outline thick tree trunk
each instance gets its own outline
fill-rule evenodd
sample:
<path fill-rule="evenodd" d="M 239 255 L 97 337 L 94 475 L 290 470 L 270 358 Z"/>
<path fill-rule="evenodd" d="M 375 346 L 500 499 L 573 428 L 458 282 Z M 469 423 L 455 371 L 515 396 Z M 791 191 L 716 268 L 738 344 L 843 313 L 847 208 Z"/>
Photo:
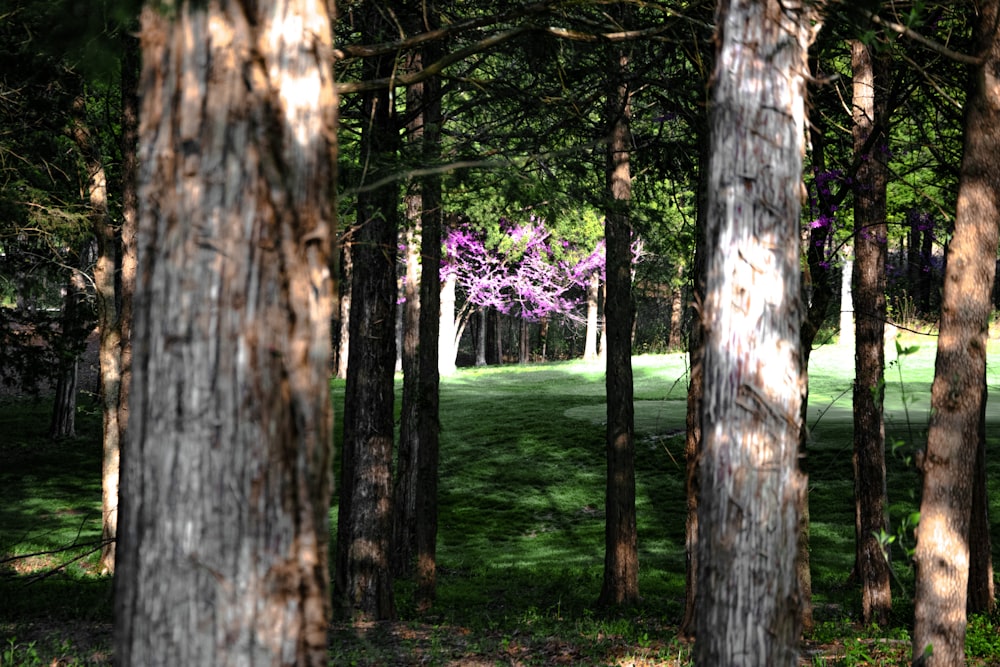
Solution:
<path fill-rule="evenodd" d="M 859 40 L 852 43 L 854 141 L 858 170 L 854 178 L 855 258 L 853 269 L 853 299 L 855 315 L 855 379 L 853 397 L 853 454 L 855 509 L 855 573 L 861 585 L 862 622 L 885 626 L 889 623 L 892 604 L 888 551 L 879 538 L 888 533 L 884 428 L 883 415 L 885 349 L 884 340 L 887 238 L 886 211 L 886 187 L 887 183 L 885 105 L 888 84 L 884 60 L 874 57 L 870 47 Z M 872 142 L 872 133 L 880 136 Z"/>
<path fill-rule="evenodd" d="M 719 51 L 712 94 L 710 179 L 708 188 L 706 297 L 703 310 L 705 331 L 700 484 L 696 663 L 700 665 L 796 665 L 800 625 L 796 562 L 800 504 L 805 485 L 797 467 L 804 379 L 802 371 L 800 325 L 804 314 L 800 290 L 799 235 L 807 48 L 813 17 L 806 5 L 786 2 L 737 0 L 719 3 L 717 42 Z"/>
<path fill-rule="evenodd" d="M 382 620 L 396 617 L 391 566 L 392 510 L 392 464 L 395 429 L 394 402 L 394 376 L 396 360 L 396 261 L 397 257 L 399 190 L 395 180 L 358 194 L 358 217 L 353 247 L 352 311 L 350 321 L 350 346 L 345 398 L 342 479 L 338 520 L 335 593 L 343 614 L 354 619 Z M 368 166 L 368 177 L 376 181 L 394 169 L 401 139 L 390 89 L 363 93 L 362 109 L 366 119 L 361 136 L 362 158 Z M 368 7 L 356 15 L 364 39 L 375 42 L 386 36 L 383 18 L 376 7 Z M 395 65 L 394 55 L 366 60 L 364 76 L 376 79 L 390 76 Z"/>
<path fill-rule="evenodd" d="M 623 51 L 613 55 L 613 67 L 607 102 L 607 118 L 610 130 L 605 169 L 608 201 L 605 222 L 606 264 L 606 283 L 605 318 L 607 329 L 606 385 L 607 413 L 606 448 L 605 557 L 603 581 L 599 601 L 600 605 L 629 605 L 639 601 L 637 535 L 635 497 L 635 465 L 633 385 L 631 340 L 634 305 L 632 291 L 632 228 L 629 209 L 631 200 L 630 137 L 630 92 L 626 83 L 628 57 Z M 620 2 L 615 9 L 623 15 L 627 11 Z"/>
<path fill-rule="evenodd" d="M 328 391 L 332 289 L 330 263 L 336 102 L 332 82 L 331 32 L 326 3 L 313 0 L 274 0 L 253 4 L 216 0 L 210 3 L 182 3 L 168 16 L 148 7 L 142 14 L 143 67 L 139 189 L 139 253 L 142 269 L 136 289 L 132 399 L 128 441 L 123 447 L 116 591 L 115 660 L 120 665 L 327 665 L 329 606 L 327 554 L 331 481 L 331 409 Z"/>
<path fill-rule="evenodd" d="M 966 105 L 965 136 L 954 232 L 948 247 L 935 373 L 931 395 L 931 416 L 923 465 L 924 479 L 915 557 L 916 568 L 914 657 L 926 656 L 926 664 L 932 667 L 965 665 L 964 651 L 969 563 L 970 511 L 985 378 L 986 346 L 1000 222 L 1000 116 L 1000 35 L 995 28 L 1000 17 L 1000 2 L 992 0 L 983 3 L 975 31 L 977 50 L 985 62 L 976 68 Z"/>

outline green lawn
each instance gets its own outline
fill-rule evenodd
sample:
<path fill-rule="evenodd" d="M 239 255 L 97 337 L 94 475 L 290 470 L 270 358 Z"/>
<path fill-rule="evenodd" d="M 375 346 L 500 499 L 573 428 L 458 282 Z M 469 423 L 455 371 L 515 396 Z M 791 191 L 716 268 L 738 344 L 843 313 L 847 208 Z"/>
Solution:
<path fill-rule="evenodd" d="M 335 626 L 331 641 L 331 665 L 434 664 L 684 664 L 691 648 L 674 638 L 684 596 L 684 522 L 685 516 L 683 440 L 687 371 L 684 355 L 649 355 L 634 358 L 637 444 L 637 493 L 642 605 L 622 613 L 603 613 L 594 609 L 603 570 L 604 382 L 601 365 L 573 362 L 462 370 L 442 381 L 442 418 L 438 604 L 429 616 L 417 617 L 408 582 L 398 582 L 399 623 L 367 627 Z M 99 418 L 85 408 L 78 439 L 54 444 L 45 441 L 48 403 L 0 405 L 0 559 L 37 554 L 0 565 L 0 664 L 45 664 L 54 657 L 68 656 L 70 664 L 106 663 L 111 602 L 110 581 L 95 574 L 96 554 L 87 555 L 88 545 L 99 537 L 100 471 Z M 853 562 L 851 391 L 854 352 L 827 346 L 812 353 L 810 375 L 810 444 L 805 463 L 810 476 L 812 566 L 817 629 L 808 646 L 821 645 L 814 664 L 895 664 L 904 651 L 911 613 L 912 572 L 901 548 L 895 550 L 896 628 L 885 634 L 854 627 L 858 596 L 848 578 Z M 918 506 L 919 478 L 910 461 L 925 436 L 935 349 L 932 338 L 914 353 L 892 362 L 886 376 L 890 512 L 895 526 Z M 983 618 L 969 635 L 981 654 L 991 655 L 994 626 Z M 333 382 L 339 425 L 343 382 Z M 991 422 L 1000 421 L 999 399 L 991 404 Z M 990 383 L 996 387 L 1000 368 L 990 368 Z M 53 573 L 52 567 L 81 556 L 79 560 Z M 991 487 L 995 517 L 1000 490 Z M 912 543 L 912 535 L 902 533 L 898 541 Z"/>

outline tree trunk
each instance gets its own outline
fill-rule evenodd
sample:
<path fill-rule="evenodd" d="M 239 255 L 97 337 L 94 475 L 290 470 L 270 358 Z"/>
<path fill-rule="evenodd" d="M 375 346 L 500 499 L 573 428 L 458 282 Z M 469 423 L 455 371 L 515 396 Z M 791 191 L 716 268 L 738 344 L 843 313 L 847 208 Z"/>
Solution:
<path fill-rule="evenodd" d="M 453 273 L 448 273 L 442 282 L 440 296 L 439 351 L 439 371 L 441 375 L 450 375 L 456 371 L 456 366 L 458 347 L 458 335 L 456 317 L 456 300 L 457 278 Z"/>
<path fill-rule="evenodd" d="M 406 232 L 406 275 L 403 285 L 402 367 L 403 385 L 400 418 L 400 431 L 393 499 L 392 568 L 395 576 L 402 577 L 412 575 L 416 550 L 417 461 L 419 449 L 419 349 L 420 289 L 419 225 L 421 210 L 420 198 L 411 194 L 407 196 L 407 213 L 409 228 Z"/>
<path fill-rule="evenodd" d="M 598 335 L 598 298 L 600 287 L 600 276 L 596 271 L 588 280 L 586 295 L 587 307 L 587 316 L 583 359 L 587 361 L 594 361 L 598 359 L 597 345 Z"/>
<path fill-rule="evenodd" d="M 83 275 L 80 271 L 71 269 L 66 283 L 60 334 L 56 345 L 58 358 L 56 369 L 56 379 L 52 413 L 49 430 L 49 437 L 53 439 L 75 437 L 75 420 L 77 401 L 78 360 L 81 334 L 82 306 L 86 288 Z"/>
<path fill-rule="evenodd" d="M 701 309 L 705 297 L 707 192 L 708 184 L 708 162 L 709 152 L 707 128 L 702 118 L 699 162 L 697 223 L 692 282 L 692 301 L 689 307 L 691 325 L 688 335 L 688 350 L 690 362 L 690 371 L 686 410 L 685 460 L 686 464 L 685 484 L 686 502 L 685 539 L 685 611 L 679 630 L 680 636 L 693 639 L 696 630 L 698 575 L 698 523 L 699 485 L 701 446 L 701 404 L 703 396 L 703 356 L 704 334 Z"/>
<path fill-rule="evenodd" d="M 889 623 L 892 604 L 888 546 L 879 539 L 888 533 L 884 428 L 883 415 L 885 348 L 884 340 L 887 238 L 886 211 L 887 166 L 886 162 L 888 134 L 885 124 L 885 97 L 888 93 L 884 57 L 878 58 L 862 41 L 852 41 L 854 139 L 855 159 L 859 166 L 854 180 L 855 256 L 853 271 L 853 299 L 855 315 L 856 373 L 853 396 L 853 455 L 855 510 L 855 573 L 861 585 L 862 623 L 885 627 Z M 873 133 L 879 135 L 875 141 L 870 140 Z"/>
<path fill-rule="evenodd" d="M 422 263 L 425 269 L 421 274 L 420 297 L 422 306 L 420 314 L 419 387 L 418 433 L 420 444 L 417 460 L 417 511 L 416 515 L 417 585 L 415 600 L 419 611 L 430 610 L 436 595 L 436 542 L 438 523 L 439 416 L 439 337 L 441 284 L 440 275 L 442 236 L 442 185 L 440 176 L 430 175 L 420 180 L 422 203 Z M 428 163 L 439 160 L 441 148 L 440 142 L 442 122 L 440 80 L 435 77 L 424 83 L 424 154 Z M 432 44 L 426 54 L 428 60 L 437 61 L 439 48 Z"/>
<path fill-rule="evenodd" d="M 353 261 L 353 244 L 350 234 L 342 234 L 339 250 L 341 254 L 339 296 L 337 324 L 339 333 L 338 337 L 336 373 L 337 379 L 347 379 L 350 339 L 351 293 L 354 280 Z"/>
<path fill-rule="evenodd" d="M 101 563 L 103 573 L 114 572 L 114 540 L 117 522 L 117 502 L 120 456 L 119 402 L 121 371 L 121 322 L 116 291 L 116 272 L 119 264 L 116 232 L 108 211 L 108 189 L 103 160 L 87 124 L 85 99 L 81 96 L 74 102 L 74 111 L 77 115 L 73 129 L 73 138 L 82 155 L 88 178 L 87 187 L 92 228 L 96 241 L 97 255 L 93 273 L 99 340 L 99 367 L 100 397 L 102 409 L 102 539 L 106 542 L 102 547 Z"/>
<path fill-rule="evenodd" d="M 804 314 L 800 289 L 799 244 L 806 60 L 810 30 L 816 18 L 805 5 L 789 2 L 736 0 L 719 4 L 717 36 L 719 51 L 712 92 L 710 181 L 708 189 L 706 298 L 703 309 L 705 338 L 703 363 L 702 448 L 700 479 L 696 665 L 796 665 L 800 624 L 796 562 L 800 504 L 805 485 L 797 467 L 804 379 L 802 372 L 800 323 Z"/>
<path fill-rule="evenodd" d="M 137 273 L 137 243 L 136 239 L 138 211 L 137 186 L 138 162 L 139 100 L 138 93 L 140 61 L 139 42 L 132 34 L 125 34 L 123 38 L 124 42 L 121 79 L 122 109 L 121 151 L 122 155 L 121 175 L 122 219 L 120 234 L 119 270 L 117 290 L 119 306 L 120 378 L 118 385 L 117 415 L 119 450 L 109 456 L 106 449 L 102 473 L 102 571 L 113 572 L 116 559 L 118 504 L 119 496 L 121 445 L 127 442 L 131 383 L 133 307 L 133 299 Z"/>
<path fill-rule="evenodd" d="M 985 378 L 986 344 L 1000 220 L 1000 136 L 995 129 L 1000 126 L 1000 34 L 995 30 L 1000 11 L 998 0 L 983 2 L 975 30 L 976 50 L 985 60 L 976 68 L 966 105 L 965 135 L 954 232 L 948 246 L 935 373 L 931 394 L 931 414 L 923 466 L 924 479 L 916 548 L 915 623 L 913 641 L 914 657 L 926 656 L 926 664 L 932 667 L 965 665 L 964 651 L 969 563 L 970 511 Z"/>
<path fill-rule="evenodd" d="M 603 582 L 599 600 L 600 605 L 630 605 L 639 601 L 637 536 L 635 498 L 633 374 L 631 360 L 631 338 L 634 309 L 632 290 L 632 228 L 629 210 L 631 195 L 630 147 L 630 93 L 626 80 L 628 57 L 622 49 L 612 54 L 612 65 L 607 103 L 607 119 L 610 131 L 605 163 L 607 207 L 605 221 L 606 265 L 606 283 L 605 318 L 607 330 L 606 387 L 607 411 L 606 450 L 605 555 Z M 623 19 L 627 10 L 621 2 L 614 8 Z"/>
<path fill-rule="evenodd" d="M 142 16 L 143 55 L 138 237 L 142 268 L 136 289 L 132 399 L 128 441 L 123 448 L 115 613 L 115 661 L 123 665 L 327 665 L 329 606 L 327 554 L 331 481 L 331 413 L 328 389 L 331 302 L 330 241 L 333 235 L 336 102 L 332 81 L 331 33 L 326 3 L 313 0 L 272 0 L 254 5 L 218 0 L 210 3 L 182 3 L 169 16 L 147 7 Z"/>
<path fill-rule="evenodd" d="M 995 595 L 989 517 L 989 502 L 986 469 L 986 411 L 987 389 L 984 375 L 983 394 L 980 404 L 980 417 L 973 482 L 969 537 L 969 547 L 970 551 L 967 608 L 967 614 L 991 614 L 995 608 Z"/>
<path fill-rule="evenodd" d="M 398 235 L 399 186 L 393 180 L 358 194 L 358 217 L 353 248 L 352 314 L 350 320 L 350 346 L 345 398 L 342 480 L 338 518 L 335 594 L 344 615 L 357 620 L 384 620 L 396 617 L 391 566 L 392 510 L 392 487 L 391 474 L 394 438 L 394 377 L 396 358 L 396 266 Z M 362 110 L 367 120 L 361 132 L 361 158 L 368 166 L 367 178 L 377 181 L 394 169 L 399 149 L 400 137 L 390 89 L 362 93 Z M 386 37 L 383 18 L 376 7 L 368 7 L 355 15 L 364 40 L 375 43 Z M 396 57 L 392 54 L 365 60 L 364 78 L 380 79 L 392 75 Z"/>

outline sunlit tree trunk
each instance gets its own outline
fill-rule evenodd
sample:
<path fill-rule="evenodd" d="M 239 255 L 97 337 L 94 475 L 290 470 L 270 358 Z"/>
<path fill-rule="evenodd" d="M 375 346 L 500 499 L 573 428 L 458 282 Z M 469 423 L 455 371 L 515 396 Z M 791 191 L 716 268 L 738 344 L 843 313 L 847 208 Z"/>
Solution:
<path fill-rule="evenodd" d="M 598 333 L 598 299 L 600 287 L 600 276 L 595 272 L 588 280 L 586 293 L 587 311 L 587 316 L 583 359 L 589 361 L 595 361 L 598 357 L 597 347 Z"/>
<path fill-rule="evenodd" d="M 603 582 L 599 602 L 603 605 L 631 605 L 639 600 L 637 534 L 635 500 L 635 466 L 634 419 L 631 335 L 634 312 L 632 289 L 632 228 L 630 215 L 631 181 L 630 93 L 626 80 L 629 58 L 623 49 L 613 53 L 607 104 L 607 119 L 610 131 L 606 162 L 607 211 L 605 215 L 606 281 L 605 319 L 607 330 L 606 383 L 607 413 L 606 448 L 605 554 Z M 622 19 L 628 11 L 621 2 L 614 9 Z"/>
<path fill-rule="evenodd" d="M 350 339 L 351 293 L 353 282 L 353 244 L 350 234 L 342 234 L 339 247 L 341 262 L 340 261 L 341 281 L 339 294 L 338 313 L 336 321 L 338 328 L 338 343 L 336 357 L 336 375 L 338 379 L 347 379 Z"/>
<path fill-rule="evenodd" d="M 440 305 L 439 344 L 439 372 L 443 375 L 449 375 L 455 373 L 458 348 L 458 324 L 456 320 L 456 301 L 457 277 L 452 273 L 448 273 L 443 280 L 439 299 Z"/>
<path fill-rule="evenodd" d="M 855 514 L 855 574 L 861 586 L 862 622 L 886 626 L 890 619 L 892 603 L 887 545 L 880 538 L 888 533 L 884 427 L 883 416 L 885 347 L 887 226 L 886 222 L 887 148 L 888 137 L 885 122 L 885 97 L 889 94 L 884 57 L 874 53 L 872 47 L 860 41 L 852 41 L 854 143 L 858 168 L 854 181 L 855 260 L 853 266 L 853 299 L 855 315 L 855 377 L 853 397 L 853 451 Z"/>
<path fill-rule="evenodd" d="M 123 446 L 115 609 L 115 662 L 122 665 L 324 665 L 328 664 L 329 580 L 327 560 L 331 479 L 331 409 L 328 390 L 331 302 L 330 243 L 333 236 L 336 103 L 332 80 L 332 39 L 326 3 L 316 0 L 274 0 L 248 3 L 218 1 L 147 7 L 143 12 L 138 240 L 140 273 L 136 289 L 132 396 L 128 441 Z"/>
<path fill-rule="evenodd" d="M 790 2 L 737 0 L 718 4 L 716 40 L 719 48 L 710 107 L 711 148 L 708 195 L 702 413 L 702 450 L 700 474 L 697 626 L 695 658 L 698 665 L 796 665 L 801 624 L 796 567 L 800 504 L 805 484 L 797 466 L 804 378 L 801 367 L 800 326 L 804 313 L 800 290 L 799 242 L 804 136 L 804 98 L 810 28 L 817 22 L 808 5 Z"/>
<path fill-rule="evenodd" d="M 996 30 L 1000 12 L 997 0 L 982 2 L 975 31 L 976 51 L 985 61 L 976 68 L 966 105 L 965 136 L 954 230 L 947 252 L 935 373 L 931 394 L 931 414 L 923 466 L 924 479 L 916 548 L 915 622 L 913 640 L 914 657 L 926 657 L 926 664 L 933 667 L 965 665 L 964 653 L 969 562 L 970 516 L 986 366 L 986 346 L 1000 222 L 1000 80 L 1000 33 Z"/>
<path fill-rule="evenodd" d="M 75 120 L 72 132 L 74 140 L 81 153 L 87 174 L 87 188 L 92 228 L 96 243 L 96 260 L 93 271 L 97 320 L 99 335 L 99 391 L 102 413 L 102 539 L 106 542 L 102 547 L 102 569 L 106 574 L 114 569 L 114 541 L 117 519 L 117 498 L 120 457 L 119 399 L 121 372 L 121 323 L 116 290 L 116 272 L 119 265 L 116 232 L 108 210 L 108 190 L 106 173 L 100 150 L 87 124 L 85 99 L 81 96 L 74 103 Z"/>

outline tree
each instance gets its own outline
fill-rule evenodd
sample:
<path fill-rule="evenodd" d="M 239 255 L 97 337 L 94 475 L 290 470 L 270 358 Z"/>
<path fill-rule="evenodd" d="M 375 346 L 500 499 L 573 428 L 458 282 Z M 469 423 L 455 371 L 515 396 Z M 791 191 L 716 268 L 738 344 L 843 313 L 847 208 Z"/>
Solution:
<path fill-rule="evenodd" d="M 1000 122 L 1000 82 L 996 74 L 1000 65 L 1000 35 L 995 28 L 1000 17 L 1000 2 L 982 2 L 975 26 L 975 50 L 982 62 L 974 68 L 966 103 L 965 135 L 953 236 L 947 250 L 941 316 L 926 453 L 923 459 L 924 478 L 916 547 L 915 622 L 913 640 L 914 657 L 933 667 L 965 665 L 964 651 L 969 557 L 970 511 L 985 379 L 986 343 L 1000 222 L 1000 137 L 995 130 Z"/>
<path fill-rule="evenodd" d="M 885 354 L 884 327 L 886 316 L 886 267 L 887 245 L 886 200 L 888 134 L 886 126 L 887 69 L 884 55 L 877 52 L 878 47 L 855 39 L 852 43 L 854 142 L 859 166 L 854 181 L 855 249 L 853 299 L 855 317 L 856 373 L 853 396 L 854 430 L 855 527 L 856 547 L 855 573 L 861 585 L 863 622 L 887 626 L 891 609 L 890 575 L 886 537 L 888 529 L 883 411 Z"/>
<path fill-rule="evenodd" d="M 115 595 L 115 660 L 122 665 L 234 664 L 327 665 L 329 504 L 331 488 L 331 408 L 328 395 L 332 285 L 330 263 L 336 101 L 332 83 L 332 41 L 326 1 L 276 0 L 251 4 L 219 0 L 212 2 L 157 3 L 143 10 L 138 242 L 141 269 L 136 287 L 133 371 L 129 434 L 123 450 Z"/>
<path fill-rule="evenodd" d="M 345 390 L 344 429 L 335 572 L 335 595 L 341 612 L 350 617 L 382 620 L 396 617 L 391 564 L 392 513 L 392 464 L 394 440 L 394 377 L 396 358 L 396 270 L 400 196 L 397 181 L 385 178 L 396 169 L 400 142 L 400 129 L 394 107 L 392 90 L 386 87 L 361 93 L 361 110 L 366 121 L 361 134 L 361 155 L 371 182 L 357 196 L 357 225 L 352 235 L 352 284 L 347 378 Z M 355 17 L 368 40 L 375 41 L 392 29 L 374 3 L 357 9 Z M 396 65 L 393 54 L 365 60 L 365 80 L 390 77 Z"/>
<path fill-rule="evenodd" d="M 697 665 L 796 665 L 800 625 L 796 569 L 800 497 L 805 491 L 797 460 L 804 378 L 800 364 L 800 323 L 804 312 L 800 294 L 799 225 L 804 127 L 804 88 L 808 73 L 806 57 L 812 26 L 819 22 L 806 3 L 754 1 L 719 2 L 717 16 L 718 57 L 711 96 L 704 330 L 702 429 L 698 542 Z"/>
<path fill-rule="evenodd" d="M 611 57 L 606 105 L 609 134 L 605 171 L 606 178 L 607 208 L 605 220 L 606 264 L 606 287 L 605 314 L 607 331 L 606 382 L 607 419 L 606 443 L 605 556 L 603 581 L 599 601 L 603 605 L 632 605 L 639 600 L 637 530 L 636 524 L 634 415 L 631 335 L 634 310 L 632 291 L 632 228 L 629 212 L 632 180 L 630 162 L 630 91 L 627 80 L 629 58 L 626 49 L 613 49 Z M 618 20 L 624 19 L 627 11 L 623 2 L 614 6 Z"/>

